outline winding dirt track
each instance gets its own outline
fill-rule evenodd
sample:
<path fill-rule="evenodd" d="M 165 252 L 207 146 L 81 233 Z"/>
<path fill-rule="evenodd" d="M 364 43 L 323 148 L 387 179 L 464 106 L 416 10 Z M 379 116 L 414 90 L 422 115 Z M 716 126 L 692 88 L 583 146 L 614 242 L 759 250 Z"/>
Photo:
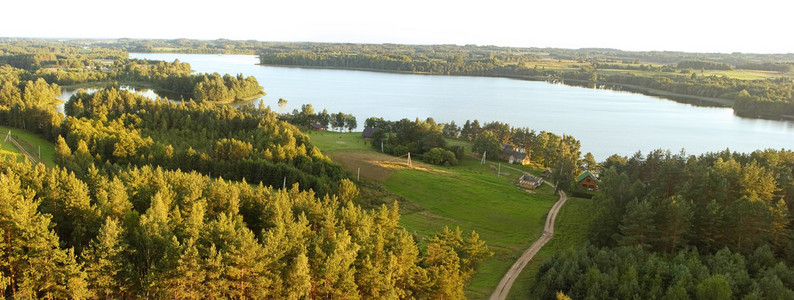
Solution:
<path fill-rule="evenodd" d="M 527 264 L 534 256 L 552 237 L 554 233 L 554 223 L 557 215 L 560 209 L 567 199 L 567 195 L 563 191 L 559 191 L 560 198 L 552 207 L 548 214 L 543 233 L 521 256 L 511 267 L 501 280 L 489 299 L 492 300 L 501 300 L 505 299 L 511 288 L 516 278 Z"/>

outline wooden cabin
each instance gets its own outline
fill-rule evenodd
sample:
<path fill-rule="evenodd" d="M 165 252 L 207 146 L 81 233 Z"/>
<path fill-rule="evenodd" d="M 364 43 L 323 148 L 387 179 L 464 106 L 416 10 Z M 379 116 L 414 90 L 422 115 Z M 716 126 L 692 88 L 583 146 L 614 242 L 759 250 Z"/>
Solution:
<path fill-rule="evenodd" d="M 371 139 L 375 131 L 375 128 L 373 127 L 366 127 L 362 132 L 362 138 L 369 139 Z"/>
<path fill-rule="evenodd" d="M 323 125 L 319 123 L 316 123 L 312 124 L 312 129 L 316 131 L 327 131 L 328 127 Z"/>
<path fill-rule="evenodd" d="M 519 178 L 517 183 L 519 187 L 527 189 L 535 189 L 539 187 L 543 183 L 543 179 L 527 174 L 525 174 Z"/>
<path fill-rule="evenodd" d="M 577 179 L 578 184 L 582 187 L 587 190 L 595 191 L 599 190 L 597 186 L 598 182 L 597 178 L 591 173 L 589 171 L 585 171 L 585 172 L 578 176 Z"/>

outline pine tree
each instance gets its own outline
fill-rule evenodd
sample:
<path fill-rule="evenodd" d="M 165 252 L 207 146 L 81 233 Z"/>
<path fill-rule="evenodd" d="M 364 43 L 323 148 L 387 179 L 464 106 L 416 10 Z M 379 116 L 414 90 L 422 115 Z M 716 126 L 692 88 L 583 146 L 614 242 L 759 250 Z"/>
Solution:
<path fill-rule="evenodd" d="M 50 216 L 38 212 L 38 203 L 33 199 L 34 190 L 22 190 L 19 178 L 10 173 L 0 173 L 0 228 L 4 234 L 0 243 L 0 252 L 3 256 L 0 260 L 0 269 L 4 275 L 8 279 L 5 294 L 15 298 L 36 298 L 42 295 L 47 298 L 58 297 L 60 291 L 68 290 L 70 281 L 76 290 L 77 296 L 82 295 L 79 280 L 83 275 L 68 252 L 59 248 L 58 236 L 50 228 Z"/>
<path fill-rule="evenodd" d="M 286 279 L 286 292 L 285 299 L 306 299 L 309 297 L 311 290 L 311 280 L 310 269 L 307 256 L 303 253 L 300 253 L 295 259 Z"/>
<path fill-rule="evenodd" d="M 63 137 L 59 135 L 56 142 L 54 160 L 55 163 L 60 166 L 68 169 L 71 167 L 72 157 L 71 159 L 72 151 L 66 143 Z"/>
<path fill-rule="evenodd" d="M 127 280 L 124 276 L 124 269 L 127 263 L 124 257 L 124 252 L 127 248 L 126 242 L 123 239 L 123 230 L 118 221 L 111 217 L 108 217 L 100 230 L 96 239 L 91 242 L 89 247 L 82 254 L 82 258 L 88 278 L 88 283 L 89 287 L 98 297 L 105 298 L 118 298 L 125 294 L 128 289 L 125 283 Z"/>
<path fill-rule="evenodd" d="M 649 201 L 640 201 L 636 200 L 630 202 L 626 208 L 626 211 L 619 227 L 621 236 L 619 240 L 619 245 L 631 246 L 638 245 L 644 248 L 650 248 L 652 240 L 656 238 L 657 231 L 654 221 L 654 212 Z"/>

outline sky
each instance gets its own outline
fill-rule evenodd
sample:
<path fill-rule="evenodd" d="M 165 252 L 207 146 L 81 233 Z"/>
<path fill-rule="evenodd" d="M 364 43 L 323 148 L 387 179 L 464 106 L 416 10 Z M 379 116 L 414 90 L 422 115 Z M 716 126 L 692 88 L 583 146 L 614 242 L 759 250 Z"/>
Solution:
<path fill-rule="evenodd" d="M 238 40 L 373 43 L 487 45 L 519 47 L 595 48 L 613 48 L 625 50 L 656 51 L 775 53 L 794 53 L 791 16 L 793 5 L 781 0 L 728 1 L 696 0 L 597 0 L 528 0 L 520 1 L 490 0 L 470 1 L 430 0 L 370 1 L 358 0 L 203 1 L 137 0 L 128 2 L 100 0 L 3 1 L 0 21 L 0 37 L 95 38 L 141 38 L 168 39 L 183 38 L 213 40 L 220 38 Z"/>

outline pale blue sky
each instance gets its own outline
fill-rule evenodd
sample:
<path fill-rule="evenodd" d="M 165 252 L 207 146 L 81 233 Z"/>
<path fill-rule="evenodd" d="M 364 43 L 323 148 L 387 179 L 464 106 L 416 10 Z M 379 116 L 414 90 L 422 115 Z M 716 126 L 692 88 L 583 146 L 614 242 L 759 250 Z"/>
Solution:
<path fill-rule="evenodd" d="M 794 53 L 794 41 L 790 32 L 792 6 L 785 1 L 699 1 L 695 0 L 637 1 L 618 0 L 584 1 L 529 0 L 525 1 L 483 0 L 477 2 L 417 0 L 385 1 L 344 0 L 322 1 L 307 0 L 257 1 L 190 1 L 144 0 L 125 2 L 99 0 L 47 1 L 5 1 L 0 22 L 0 36 L 5 37 L 149 38 L 250 39 L 269 41 L 296 41 L 427 44 L 468 44 L 531 47 L 558 47 L 567 48 L 604 47 L 628 50 L 657 50 L 715 52 Z"/>

